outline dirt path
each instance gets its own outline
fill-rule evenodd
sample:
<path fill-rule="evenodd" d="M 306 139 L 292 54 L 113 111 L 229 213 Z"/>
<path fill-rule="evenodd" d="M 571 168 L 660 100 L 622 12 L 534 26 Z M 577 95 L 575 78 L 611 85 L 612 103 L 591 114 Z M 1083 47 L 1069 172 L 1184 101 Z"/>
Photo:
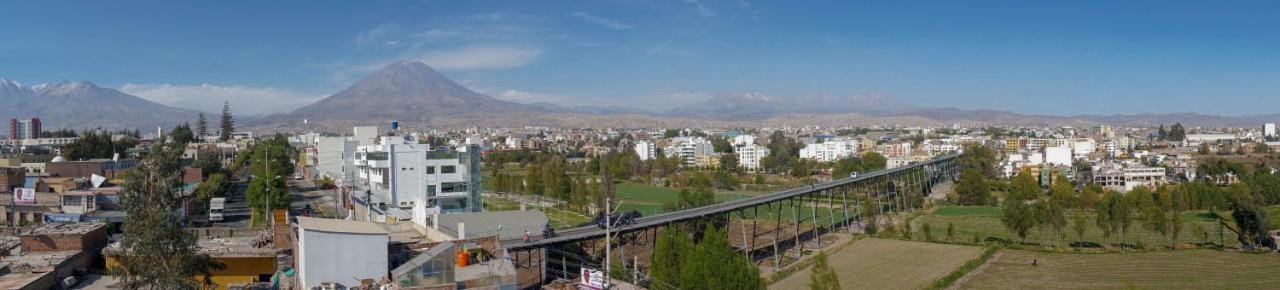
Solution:
<path fill-rule="evenodd" d="M 999 250 L 987 261 L 982 265 L 972 271 L 971 271 L 947 288 L 947 290 L 957 290 L 962 289 L 964 285 L 972 278 L 980 275 L 993 264 L 998 261 L 1004 256 L 1005 252 L 1004 250 Z"/>

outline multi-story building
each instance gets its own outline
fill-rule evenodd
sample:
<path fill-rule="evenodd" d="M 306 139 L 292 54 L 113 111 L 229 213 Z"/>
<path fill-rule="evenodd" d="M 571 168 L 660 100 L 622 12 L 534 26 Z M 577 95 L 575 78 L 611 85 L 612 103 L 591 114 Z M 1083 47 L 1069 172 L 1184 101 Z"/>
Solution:
<path fill-rule="evenodd" d="M 1123 192 L 1127 192 L 1138 186 L 1144 186 L 1153 190 L 1160 185 L 1165 184 L 1166 180 L 1166 172 L 1164 167 L 1152 167 L 1137 165 L 1130 165 L 1126 166 L 1112 163 L 1104 163 L 1094 170 L 1093 182 L 1109 189 Z"/>
<path fill-rule="evenodd" d="M 748 171 L 753 172 L 760 169 L 760 160 L 770 154 L 770 149 L 764 146 L 753 144 L 738 146 L 733 147 L 739 163 L 739 167 L 746 169 Z"/>
<path fill-rule="evenodd" d="M 1263 133 L 1264 137 L 1275 137 L 1276 135 L 1276 127 L 1275 123 L 1266 123 L 1265 125 L 1264 123 Z"/>
<path fill-rule="evenodd" d="M 799 153 L 800 158 L 810 159 L 821 162 L 833 162 L 840 159 L 855 155 L 858 151 L 858 141 L 851 139 L 843 139 L 839 140 L 830 140 L 820 143 L 807 144 L 806 147 L 802 148 Z"/>
<path fill-rule="evenodd" d="M 682 159 L 686 166 L 696 166 L 696 157 L 710 155 L 714 153 L 714 147 L 710 141 L 700 137 L 677 137 L 671 139 L 671 141 L 664 150 L 663 154 L 667 156 L 676 156 Z"/>
<path fill-rule="evenodd" d="M 15 119 L 11 119 L 10 129 L 10 139 L 16 140 L 33 139 L 40 138 L 41 128 L 41 123 L 39 118 L 19 119 L 13 118 Z"/>
<path fill-rule="evenodd" d="M 317 170 L 316 175 L 326 176 L 346 185 L 355 178 L 356 167 L 354 166 L 355 152 L 359 142 L 350 138 L 344 137 L 317 137 L 315 165 Z"/>
<path fill-rule="evenodd" d="M 911 155 L 912 149 L 912 143 L 908 141 L 906 142 L 900 141 L 898 142 L 893 142 L 885 144 L 879 147 L 880 153 L 886 157 L 896 157 L 907 156 Z"/>
<path fill-rule="evenodd" d="M 635 145 L 634 150 L 640 160 L 650 160 L 656 158 L 657 154 L 656 150 L 656 146 L 653 142 L 649 141 L 638 141 Z"/>
<path fill-rule="evenodd" d="M 742 134 L 744 135 L 739 135 L 734 137 L 731 145 L 735 146 L 739 146 L 752 145 L 756 144 L 756 136 L 751 135 Z"/>
<path fill-rule="evenodd" d="M 368 187 L 367 198 L 360 201 L 367 201 L 372 215 L 378 214 L 403 220 L 410 219 L 417 225 L 427 227 L 427 219 L 437 213 L 466 212 L 478 212 L 482 210 L 482 202 L 480 192 L 480 149 L 478 145 L 470 145 L 453 152 L 447 148 L 432 149 L 426 144 L 417 144 L 416 140 L 409 140 L 399 136 L 385 136 L 377 144 L 356 147 L 354 164 L 357 169 L 357 177 L 360 183 Z"/>

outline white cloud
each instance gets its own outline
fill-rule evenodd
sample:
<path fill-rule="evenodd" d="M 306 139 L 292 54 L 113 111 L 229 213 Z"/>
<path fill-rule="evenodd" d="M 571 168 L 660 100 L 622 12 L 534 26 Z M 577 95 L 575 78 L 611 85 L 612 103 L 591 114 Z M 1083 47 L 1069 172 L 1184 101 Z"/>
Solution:
<path fill-rule="evenodd" d="M 383 23 L 367 31 L 359 33 L 356 37 L 355 42 L 357 45 L 364 46 L 385 46 L 394 47 L 399 45 L 403 42 L 396 38 L 400 37 L 401 31 L 401 26 L 394 23 Z"/>
<path fill-rule="evenodd" d="M 635 28 L 635 26 L 615 20 L 602 17 L 582 11 L 577 11 L 572 13 L 572 15 L 581 19 L 586 22 L 597 24 L 616 30 L 627 30 Z"/>
<path fill-rule="evenodd" d="M 717 14 L 711 8 L 702 3 L 698 0 L 685 0 L 686 3 L 689 3 L 694 11 L 704 16 L 711 17 L 709 16 L 714 16 Z"/>
<path fill-rule="evenodd" d="M 287 112 L 312 103 L 324 97 L 304 94 L 288 90 L 268 87 L 222 86 L 209 84 L 193 85 L 147 84 L 137 84 L 127 83 L 120 87 L 121 91 L 159 103 L 175 107 L 188 108 L 212 113 L 221 111 L 224 102 L 230 102 L 232 110 L 234 114 L 251 116 Z"/>
<path fill-rule="evenodd" d="M 568 107 L 577 106 L 614 106 L 628 108 L 636 108 L 659 112 L 682 106 L 706 101 L 714 96 L 710 93 L 667 90 L 663 89 L 629 95 L 585 97 L 581 96 L 552 94 L 526 91 L 515 89 L 508 89 L 499 91 L 477 90 L 503 100 L 522 103 L 533 103 L 544 102 Z"/>
<path fill-rule="evenodd" d="M 542 53 L 542 49 L 508 46 L 470 46 L 453 49 L 429 51 L 420 56 L 415 58 L 437 69 L 444 70 L 470 70 L 493 69 L 505 69 L 521 67 L 536 61 Z"/>

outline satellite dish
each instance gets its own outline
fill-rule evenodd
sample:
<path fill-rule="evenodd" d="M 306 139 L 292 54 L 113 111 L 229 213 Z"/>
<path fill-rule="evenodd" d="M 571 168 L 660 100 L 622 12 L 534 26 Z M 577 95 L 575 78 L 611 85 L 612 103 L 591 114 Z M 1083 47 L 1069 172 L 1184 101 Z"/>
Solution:
<path fill-rule="evenodd" d="M 118 162 L 120 156 L 119 153 L 113 153 L 112 161 L 114 162 Z"/>
<path fill-rule="evenodd" d="M 100 187 L 107 179 L 104 177 L 96 174 L 92 174 L 90 179 L 92 183 L 92 185 L 95 189 Z"/>

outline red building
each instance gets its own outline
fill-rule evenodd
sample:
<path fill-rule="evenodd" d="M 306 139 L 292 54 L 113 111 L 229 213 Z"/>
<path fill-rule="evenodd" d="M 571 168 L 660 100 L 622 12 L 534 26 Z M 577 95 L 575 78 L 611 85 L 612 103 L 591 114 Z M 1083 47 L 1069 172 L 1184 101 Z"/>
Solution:
<path fill-rule="evenodd" d="M 23 119 L 22 120 L 16 118 L 11 119 L 10 128 L 10 139 L 14 140 L 29 139 L 35 139 L 40 138 L 41 130 L 41 123 L 39 118 Z"/>

